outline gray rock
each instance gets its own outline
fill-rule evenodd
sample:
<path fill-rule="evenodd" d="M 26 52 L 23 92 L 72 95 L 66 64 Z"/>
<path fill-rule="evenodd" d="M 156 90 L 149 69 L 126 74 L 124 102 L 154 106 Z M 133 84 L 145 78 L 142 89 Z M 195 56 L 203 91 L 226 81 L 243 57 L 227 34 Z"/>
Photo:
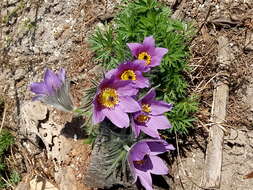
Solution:
<path fill-rule="evenodd" d="M 16 188 L 14 189 L 17 190 L 30 190 L 30 186 L 29 183 L 25 182 L 20 182 Z"/>
<path fill-rule="evenodd" d="M 25 69 L 21 68 L 18 68 L 15 72 L 14 79 L 17 80 L 24 78 L 26 73 Z"/>

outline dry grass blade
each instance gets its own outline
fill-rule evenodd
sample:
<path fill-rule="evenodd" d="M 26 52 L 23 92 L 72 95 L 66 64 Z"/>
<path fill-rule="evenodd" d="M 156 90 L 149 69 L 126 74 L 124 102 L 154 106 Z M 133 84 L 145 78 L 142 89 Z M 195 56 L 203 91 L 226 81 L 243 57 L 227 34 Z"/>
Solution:
<path fill-rule="evenodd" d="M 5 106 L 3 114 L 3 116 L 0 128 L 0 133 L 1 133 L 4 123 L 6 115 L 7 107 L 8 106 Z"/>
<path fill-rule="evenodd" d="M 16 189 L 14 187 L 14 186 L 5 179 L 2 177 L 0 178 L 10 187 L 11 187 L 12 190 Z"/>

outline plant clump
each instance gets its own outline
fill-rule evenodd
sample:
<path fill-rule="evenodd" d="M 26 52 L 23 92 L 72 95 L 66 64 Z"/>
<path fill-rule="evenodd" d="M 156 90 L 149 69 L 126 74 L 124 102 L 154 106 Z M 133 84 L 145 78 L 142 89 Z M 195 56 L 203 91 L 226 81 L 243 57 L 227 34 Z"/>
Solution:
<path fill-rule="evenodd" d="M 160 60 L 159 55 L 150 63 L 150 54 L 155 53 L 155 50 L 151 50 L 143 51 L 145 44 L 141 47 L 136 48 L 135 43 L 131 44 L 128 43 L 142 41 L 145 36 L 152 36 L 155 38 L 157 46 L 169 49 L 159 66 L 154 68 L 151 72 L 144 76 L 149 76 L 151 85 L 156 87 L 158 99 L 172 103 L 174 107 L 172 111 L 166 114 L 170 120 L 173 126 L 173 128 L 163 133 L 166 134 L 170 134 L 172 130 L 182 134 L 186 134 L 189 128 L 193 127 L 193 121 L 195 120 L 193 113 L 197 111 L 197 99 L 195 95 L 189 95 L 187 91 L 187 83 L 185 79 L 185 72 L 190 69 L 186 62 L 189 55 L 189 51 L 187 45 L 194 33 L 194 29 L 188 24 L 171 18 L 171 12 L 167 7 L 154 0 L 139 0 L 128 3 L 124 6 L 119 14 L 114 20 L 112 24 L 107 24 L 104 29 L 98 29 L 90 38 L 91 49 L 96 53 L 95 60 L 103 65 L 108 70 L 114 68 L 121 62 L 131 59 L 131 51 L 135 58 L 141 60 L 146 59 L 147 63 L 151 66 L 156 64 L 155 61 Z M 125 43 L 130 47 L 130 51 L 126 48 Z M 137 51 L 141 51 L 140 55 Z M 162 52 L 161 56 L 166 52 Z"/>
<path fill-rule="evenodd" d="M 96 84 L 93 92 L 89 91 L 91 100 L 88 107 L 92 108 L 92 125 L 97 125 L 98 128 L 104 128 L 99 123 L 105 122 L 110 134 L 114 134 L 115 141 L 111 139 L 112 147 L 116 147 L 114 144 L 116 141 L 117 149 L 112 149 L 113 152 L 118 151 L 119 154 L 112 153 L 104 159 L 105 163 L 113 163 L 108 170 L 108 177 L 119 172 L 127 178 L 128 175 L 125 168 L 127 161 L 132 176 L 138 175 L 141 185 L 147 189 L 152 189 L 152 182 L 151 173 L 156 174 L 164 175 L 168 173 L 168 169 L 164 161 L 155 155 L 174 150 L 173 146 L 162 139 L 158 130 L 163 130 L 171 128 L 170 122 L 164 115 L 165 112 L 171 111 L 172 105 L 165 102 L 156 100 L 156 96 L 155 89 L 151 88 L 143 97 L 143 94 L 150 85 L 148 78 L 143 77 L 144 72 L 150 72 L 154 67 L 159 66 L 163 57 L 168 51 L 166 48 L 158 48 L 152 35 L 144 39 L 143 43 L 132 43 L 128 45 L 135 59 L 122 63 L 115 69 L 111 69 L 106 73 L 100 83 Z M 38 100 L 53 106 L 64 111 L 68 111 L 84 115 L 86 111 L 81 108 L 76 108 L 70 105 L 71 109 L 65 109 L 70 101 L 72 103 L 69 90 L 65 90 L 63 96 L 60 89 L 67 85 L 65 74 L 65 70 L 61 69 L 57 74 L 46 68 L 43 82 L 33 82 L 30 87 L 31 91 L 37 95 L 32 100 Z M 144 152 L 135 148 L 140 146 L 147 147 L 150 143 L 150 147 Z M 139 59 L 140 55 L 145 53 L 150 59 Z M 143 139 L 149 143 L 143 144 Z M 136 176 L 134 182 L 138 182 Z M 154 164 L 161 164 L 159 166 Z"/>
<path fill-rule="evenodd" d="M 85 97 L 87 101 L 82 107 L 74 106 L 70 94 L 64 68 L 55 73 L 46 68 L 43 82 L 36 82 L 31 84 L 31 91 L 37 95 L 32 100 L 38 100 L 53 106 L 61 110 L 88 117 L 85 127 L 90 139 L 85 142 L 95 142 L 96 135 L 109 137 L 104 143 L 110 147 L 106 155 L 102 160 L 108 165 L 106 178 L 115 175 L 127 179 L 130 171 L 135 183 L 140 182 L 145 189 L 152 190 L 152 174 L 161 175 L 166 175 L 169 171 L 166 164 L 158 155 L 176 149 L 163 138 L 172 135 L 172 131 L 182 134 L 186 134 L 194 119 L 192 114 L 197 108 L 195 97 L 187 94 L 187 83 L 185 79 L 185 71 L 190 69 L 187 64 L 188 49 L 186 45 L 193 33 L 191 27 L 184 23 L 171 19 L 169 10 L 161 4 L 153 0 L 141 0 L 131 2 L 122 8 L 122 12 L 115 18 L 113 25 L 107 25 L 106 30 L 97 30 L 90 38 L 91 45 L 96 54 L 96 60 L 101 62 L 106 71 L 99 80 L 91 80 L 94 86 L 86 91 Z M 107 135 L 103 132 L 106 127 Z"/>
<path fill-rule="evenodd" d="M 7 166 L 6 162 L 7 154 L 10 148 L 10 146 L 14 144 L 14 138 L 9 131 L 5 130 L 1 130 L 0 133 L 0 188 L 6 188 L 11 186 L 12 185 L 16 184 L 21 180 L 20 176 L 18 172 L 14 170 L 10 171 L 10 170 Z"/>

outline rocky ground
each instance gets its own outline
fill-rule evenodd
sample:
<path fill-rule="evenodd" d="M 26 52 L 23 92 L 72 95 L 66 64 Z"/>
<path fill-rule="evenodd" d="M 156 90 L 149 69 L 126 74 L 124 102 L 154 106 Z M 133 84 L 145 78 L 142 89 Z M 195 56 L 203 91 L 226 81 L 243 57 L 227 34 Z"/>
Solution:
<path fill-rule="evenodd" d="M 56 70 L 63 67 L 68 71 L 68 76 L 71 80 L 73 97 L 76 104 L 80 103 L 83 91 L 91 85 L 88 79 L 94 77 L 100 68 L 94 62 L 87 43 L 87 37 L 93 31 L 95 27 L 111 20 L 117 11 L 118 0 L 71 0 L 4 0 L 0 2 L 1 11 L 0 46 L 1 50 L 0 59 L 0 96 L 5 102 L 4 118 L 3 127 L 11 130 L 16 136 L 16 143 L 13 147 L 13 154 L 10 159 L 10 166 L 17 169 L 22 174 L 23 180 L 17 189 L 25 189 L 28 184 L 39 183 L 64 189 L 89 189 L 83 184 L 85 173 L 90 154 L 90 147 L 82 143 L 83 136 L 75 130 L 70 130 L 74 122 L 70 115 L 58 111 L 39 103 L 29 103 L 32 95 L 28 89 L 29 84 L 33 81 L 40 81 L 45 68 L 46 67 Z M 186 75 L 190 84 L 189 93 L 194 93 L 200 96 L 200 109 L 197 115 L 196 129 L 185 139 L 178 139 L 176 158 L 172 166 L 171 175 L 174 181 L 170 189 L 201 189 L 201 178 L 203 173 L 205 153 L 209 134 L 213 92 L 216 80 L 219 75 L 217 61 L 218 47 L 217 37 L 226 36 L 229 40 L 232 58 L 232 63 L 228 70 L 229 95 L 226 120 L 222 126 L 225 133 L 221 185 L 220 190 L 252 190 L 253 179 L 247 179 L 243 177 L 253 171 L 253 129 L 252 125 L 253 115 L 253 75 L 252 71 L 253 63 L 253 0 L 226 0 L 222 1 L 188 0 L 177 1 L 162 0 L 175 11 L 173 16 L 191 23 L 197 27 L 197 34 L 190 44 L 191 54 L 189 61 L 193 69 Z M 35 133 L 40 139 L 34 138 Z M 83 123 L 81 118 L 77 123 Z M 53 130 L 48 130 L 50 126 Z"/>
<path fill-rule="evenodd" d="M 56 70 L 60 68 L 65 68 L 68 72 L 68 78 L 71 79 L 73 97 L 80 97 L 74 99 L 75 103 L 80 103 L 84 89 L 88 88 L 89 84 L 89 78 L 93 77 L 98 69 L 92 61 L 92 54 L 87 46 L 87 35 L 95 28 L 97 24 L 113 17 L 118 1 L 35 1 L 31 0 L 13 1 L 1 1 L 1 41 L 0 94 L 5 102 L 5 114 L 4 127 L 10 129 L 16 137 L 16 142 L 11 159 L 16 161 L 10 165 L 21 173 L 24 180 L 18 188 L 23 189 L 27 186 L 27 182 L 36 185 L 40 181 L 46 184 L 53 184 L 61 189 L 87 189 L 83 183 L 84 173 L 86 165 L 90 152 L 90 147 L 87 145 L 83 145 L 83 133 L 80 137 L 77 131 L 71 128 L 76 121 L 71 120 L 71 116 L 57 111 L 38 103 L 32 104 L 28 103 L 31 99 L 32 94 L 29 91 L 29 85 L 34 81 L 40 81 L 46 67 Z M 75 125 L 78 129 L 83 131 L 80 127 Z M 40 137 L 38 140 L 36 136 Z"/>
<path fill-rule="evenodd" d="M 229 68 L 226 68 L 228 76 L 225 77 L 229 87 L 229 97 L 226 111 L 226 119 L 222 125 L 225 135 L 223 147 L 223 157 L 220 190 L 234 189 L 239 190 L 248 190 L 252 189 L 253 180 L 244 177 L 253 171 L 252 152 L 252 97 L 252 61 L 253 57 L 252 46 L 253 2 L 251 1 L 227 1 L 185 1 L 180 5 L 179 9 L 183 19 L 191 21 L 195 23 L 199 26 L 198 34 L 191 44 L 191 50 L 192 56 L 190 61 L 194 69 L 189 75 L 192 86 L 192 91 L 200 95 L 201 99 L 200 111 L 198 114 L 199 121 L 195 126 L 205 132 L 198 131 L 188 140 L 187 144 L 192 144 L 191 151 L 178 150 L 178 159 L 173 166 L 173 171 L 175 179 L 174 189 L 203 189 L 203 174 L 205 167 L 206 145 L 210 140 L 208 137 L 210 129 L 212 125 L 211 117 L 213 96 L 213 90 L 221 74 L 218 69 L 219 67 L 217 59 L 218 53 L 218 37 L 223 36 L 228 37 L 231 59 L 230 57 L 231 64 Z"/>

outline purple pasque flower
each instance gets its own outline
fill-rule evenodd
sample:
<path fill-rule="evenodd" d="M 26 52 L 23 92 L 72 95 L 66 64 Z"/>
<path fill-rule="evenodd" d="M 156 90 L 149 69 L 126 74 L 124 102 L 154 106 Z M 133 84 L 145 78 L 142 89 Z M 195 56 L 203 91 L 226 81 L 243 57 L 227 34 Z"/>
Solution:
<path fill-rule="evenodd" d="M 117 80 L 113 75 L 111 78 L 105 78 L 101 83 L 95 96 L 93 103 L 93 122 L 96 124 L 102 121 L 107 117 L 113 124 L 121 128 L 125 128 L 129 126 L 129 117 L 127 113 L 131 113 L 141 110 L 140 106 L 136 100 L 132 96 L 136 95 L 138 91 L 137 89 L 131 86 L 129 81 L 121 81 Z"/>
<path fill-rule="evenodd" d="M 137 60 L 133 62 L 126 62 L 119 65 L 117 69 L 113 69 L 106 73 L 106 77 L 108 78 L 112 77 L 113 74 L 117 80 L 128 81 L 130 81 L 131 82 L 133 87 L 138 88 L 142 88 L 149 87 L 149 82 L 147 78 L 143 77 L 142 73 L 147 71 L 150 70 L 146 67 L 144 65 L 145 62 L 140 60 Z"/>
<path fill-rule="evenodd" d="M 176 149 L 172 146 L 174 145 L 169 144 L 164 140 L 159 140 L 147 139 L 149 140 L 144 140 L 140 141 L 133 145 L 129 151 L 127 156 L 130 169 L 134 179 L 135 183 L 139 177 L 140 182 L 145 189 L 148 190 L 152 190 L 152 179 L 151 174 L 161 175 L 165 175 L 168 174 L 168 169 L 166 165 L 163 160 L 159 157 L 156 155 Z"/>
<path fill-rule="evenodd" d="M 153 37 L 151 36 L 149 36 L 144 39 L 143 43 L 128 43 L 127 45 L 130 49 L 133 56 L 137 58 L 139 60 L 143 60 L 146 62 L 145 65 L 150 68 L 150 67 L 154 67 L 160 65 L 160 63 L 163 57 L 168 51 L 168 49 L 164 48 L 155 47 L 155 41 Z"/>
<path fill-rule="evenodd" d="M 156 98 L 156 93 L 154 89 L 150 89 L 144 97 L 139 100 L 140 105 L 141 103 L 142 109 L 143 111 L 150 114 L 151 115 L 161 115 L 166 112 L 171 111 L 172 107 L 172 104 L 169 104 L 163 101 L 158 101 L 154 98 Z"/>
<path fill-rule="evenodd" d="M 30 86 L 30 90 L 37 95 L 33 97 L 33 101 L 38 100 L 51 105 L 61 110 L 66 111 L 71 111 L 74 109 L 73 104 L 71 98 L 69 94 L 69 83 L 66 79 L 66 73 L 64 69 L 59 69 L 61 70 L 56 73 L 55 73 L 51 70 L 47 68 L 45 71 L 44 76 L 44 81 L 40 82 L 33 82 Z"/>
<path fill-rule="evenodd" d="M 158 129 L 166 129 L 171 128 L 170 122 L 168 121 L 167 117 L 162 114 L 164 113 L 171 110 L 172 108 L 172 104 L 169 104 L 163 101 L 159 101 L 155 100 L 155 98 L 156 94 L 154 89 L 151 89 L 143 98 L 139 100 L 139 103 L 142 109 L 142 110 L 133 114 L 131 123 L 133 131 L 136 137 L 138 137 L 141 131 L 150 136 L 156 138 L 160 138 L 159 134 Z"/>

